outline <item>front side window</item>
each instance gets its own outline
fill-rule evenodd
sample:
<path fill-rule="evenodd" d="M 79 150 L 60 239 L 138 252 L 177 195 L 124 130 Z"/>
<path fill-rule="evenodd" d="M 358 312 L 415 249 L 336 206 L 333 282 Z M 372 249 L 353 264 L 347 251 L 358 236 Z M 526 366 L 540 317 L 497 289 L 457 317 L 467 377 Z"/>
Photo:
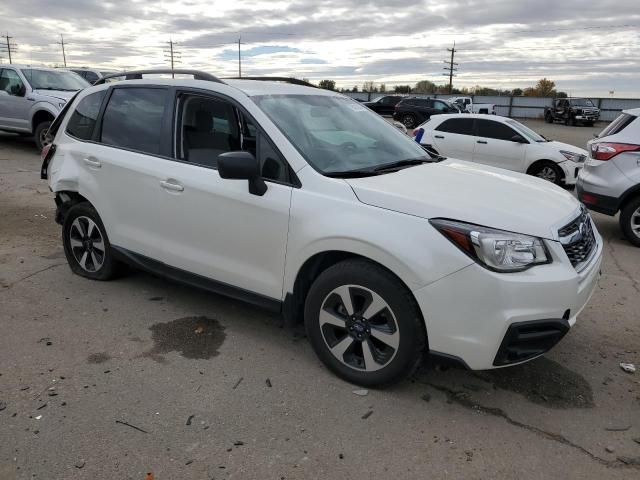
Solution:
<path fill-rule="evenodd" d="M 70 118 L 66 128 L 67 133 L 81 140 L 91 140 L 100 109 L 107 90 L 102 90 L 88 95 L 81 100 L 78 104 Z"/>
<path fill-rule="evenodd" d="M 507 141 L 511 141 L 511 138 L 517 133 L 512 128 L 499 122 L 488 120 L 476 120 L 477 126 L 478 136 L 481 137 Z"/>
<path fill-rule="evenodd" d="M 251 98 L 268 116 L 306 160 L 316 169 L 325 174 L 338 174 L 354 170 L 371 169 L 403 160 L 419 160 L 430 161 L 430 158 L 418 144 L 392 126 L 377 114 L 353 100 L 342 96 L 316 95 L 264 95 Z"/>
<path fill-rule="evenodd" d="M 167 93 L 166 89 L 134 87 L 136 88 L 118 88 L 114 89 L 104 113 L 102 124 L 101 141 L 108 145 L 154 154 L 160 153 L 161 132 L 164 115 L 166 97 Z"/>
<path fill-rule="evenodd" d="M 4 91 L 11 95 L 20 95 L 23 90 L 23 83 L 18 74 L 14 70 L 8 69 L 3 69 L 0 73 L 0 90 Z"/>
<path fill-rule="evenodd" d="M 439 101 L 434 101 L 434 105 L 433 108 L 438 111 L 445 112 L 452 110 L 445 102 Z"/>
<path fill-rule="evenodd" d="M 473 129 L 473 118 L 456 118 L 454 119 L 449 119 L 440 124 L 435 130 L 445 132 L 457 134 L 466 135 L 472 136 L 474 134 Z"/>
<path fill-rule="evenodd" d="M 22 69 L 22 73 L 34 90 L 76 91 L 87 87 L 89 83 L 78 75 L 72 72 L 60 70 Z"/>
<path fill-rule="evenodd" d="M 84 75 L 84 77 L 88 82 L 92 84 L 99 79 L 99 76 L 95 73 L 91 71 L 86 71 Z"/>

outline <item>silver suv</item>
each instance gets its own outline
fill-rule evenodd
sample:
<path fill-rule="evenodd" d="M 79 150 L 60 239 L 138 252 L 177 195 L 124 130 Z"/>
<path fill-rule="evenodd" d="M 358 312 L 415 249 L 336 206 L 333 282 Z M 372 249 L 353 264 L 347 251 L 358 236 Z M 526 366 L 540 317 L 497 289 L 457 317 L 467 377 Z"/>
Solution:
<path fill-rule="evenodd" d="M 10 64 L 12 65 L 0 65 L 0 130 L 35 136 L 36 147 L 41 150 L 46 142 L 46 133 L 51 123 L 75 92 L 89 86 L 88 82 L 75 73 L 58 69 L 54 69 Z"/>
<path fill-rule="evenodd" d="M 579 174 L 576 186 L 579 198 L 589 209 L 612 216 L 620 212 L 620 225 L 625 235 L 632 244 L 640 246 L 640 108 L 626 110 L 610 124 L 595 138 L 588 142 L 590 157 Z"/>

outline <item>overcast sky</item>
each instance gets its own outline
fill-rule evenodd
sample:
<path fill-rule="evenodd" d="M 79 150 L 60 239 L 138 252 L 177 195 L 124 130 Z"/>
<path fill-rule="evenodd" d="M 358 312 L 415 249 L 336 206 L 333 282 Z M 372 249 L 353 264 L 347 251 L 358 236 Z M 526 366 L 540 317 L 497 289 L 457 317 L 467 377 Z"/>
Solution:
<path fill-rule="evenodd" d="M 0 2 L 1 33 L 9 32 L 18 47 L 13 63 L 61 64 L 60 34 L 64 34 L 68 65 L 117 68 L 167 65 L 165 54 L 170 38 L 177 42 L 182 67 L 198 68 L 223 76 L 237 75 L 237 39 L 242 37 L 242 74 L 247 75 L 276 75 L 335 80 L 339 86 L 350 87 L 371 80 L 392 86 L 427 79 L 441 84 L 446 81 L 443 61 L 450 55 L 446 50 L 456 41 L 459 70 L 453 84 L 460 87 L 477 85 L 505 88 L 528 87 L 544 76 L 555 81 L 558 88 L 575 95 L 610 96 L 610 90 L 617 97 L 640 97 L 640 0 L 425 0 L 419 1 L 315 0 L 281 1 L 214 0 L 142 1 L 132 0 L 9 0 Z M 3 62 L 7 61 L 6 53 L 0 52 Z"/>

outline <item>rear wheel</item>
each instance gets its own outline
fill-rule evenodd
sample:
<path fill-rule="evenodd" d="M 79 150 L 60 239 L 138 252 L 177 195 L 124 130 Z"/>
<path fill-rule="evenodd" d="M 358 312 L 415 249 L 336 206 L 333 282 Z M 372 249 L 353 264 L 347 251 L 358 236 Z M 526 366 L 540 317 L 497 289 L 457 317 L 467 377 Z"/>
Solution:
<path fill-rule="evenodd" d="M 548 161 L 540 161 L 532 166 L 529 171 L 529 174 L 548 181 L 557 185 L 562 185 L 563 179 L 563 173 L 561 169 L 555 163 Z"/>
<path fill-rule="evenodd" d="M 84 277 L 97 280 L 109 280 L 117 275 L 120 265 L 113 257 L 113 252 L 103 224 L 95 209 L 87 201 L 75 205 L 68 210 L 62 227 L 63 243 L 66 257 L 72 272 Z"/>
<path fill-rule="evenodd" d="M 627 239 L 635 246 L 640 247 L 640 197 L 636 197 L 624 206 L 621 212 L 620 219 L 620 226 Z"/>
<path fill-rule="evenodd" d="M 544 118 L 546 123 L 553 123 L 553 118 L 551 114 L 550 113 L 546 113 L 548 114 L 545 114 L 545 118 Z"/>
<path fill-rule="evenodd" d="M 413 114 L 404 114 L 402 117 L 402 122 L 405 127 L 409 129 L 410 129 L 416 126 L 416 120 Z"/>
<path fill-rule="evenodd" d="M 37 147 L 40 152 L 50 141 L 47 135 L 47 132 L 52 122 L 50 121 L 45 121 L 38 124 L 34 130 L 34 139 Z"/>
<path fill-rule="evenodd" d="M 358 259 L 341 262 L 324 271 L 314 282 L 308 294 L 305 304 L 305 328 L 314 350 L 325 365 L 340 377 L 352 383 L 368 386 L 378 386 L 396 382 L 408 375 L 416 368 L 426 346 L 426 337 L 423 321 L 413 296 L 395 276 L 381 267 L 365 260 Z"/>

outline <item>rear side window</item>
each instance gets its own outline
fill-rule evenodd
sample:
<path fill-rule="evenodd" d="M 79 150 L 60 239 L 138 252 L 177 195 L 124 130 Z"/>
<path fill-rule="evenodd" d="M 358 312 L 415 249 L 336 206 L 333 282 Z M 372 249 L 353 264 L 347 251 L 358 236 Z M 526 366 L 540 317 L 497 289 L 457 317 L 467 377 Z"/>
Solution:
<path fill-rule="evenodd" d="M 135 150 L 147 153 L 156 154 L 160 153 L 161 130 L 167 93 L 166 89 L 154 88 L 135 87 L 135 88 L 115 88 L 103 115 L 101 141 L 105 144 Z"/>
<path fill-rule="evenodd" d="M 435 130 L 445 132 L 471 136 L 474 134 L 473 129 L 473 118 L 456 118 L 447 120 L 440 124 Z"/>
<path fill-rule="evenodd" d="M 598 136 L 599 138 L 616 134 L 623 130 L 637 118 L 636 116 L 624 113 L 619 116 L 604 129 Z"/>
<path fill-rule="evenodd" d="M 488 138 L 509 141 L 516 133 L 511 127 L 495 121 L 485 120 L 476 120 L 478 132 L 478 136 Z"/>
<path fill-rule="evenodd" d="M 82 140 L 91 140 L 101 105 L 106 94 L 106 89 L 98 92 L 88 95 L 81 100 L 73 112 L 67 126 L 66 132 L 72 136 Z"/>

